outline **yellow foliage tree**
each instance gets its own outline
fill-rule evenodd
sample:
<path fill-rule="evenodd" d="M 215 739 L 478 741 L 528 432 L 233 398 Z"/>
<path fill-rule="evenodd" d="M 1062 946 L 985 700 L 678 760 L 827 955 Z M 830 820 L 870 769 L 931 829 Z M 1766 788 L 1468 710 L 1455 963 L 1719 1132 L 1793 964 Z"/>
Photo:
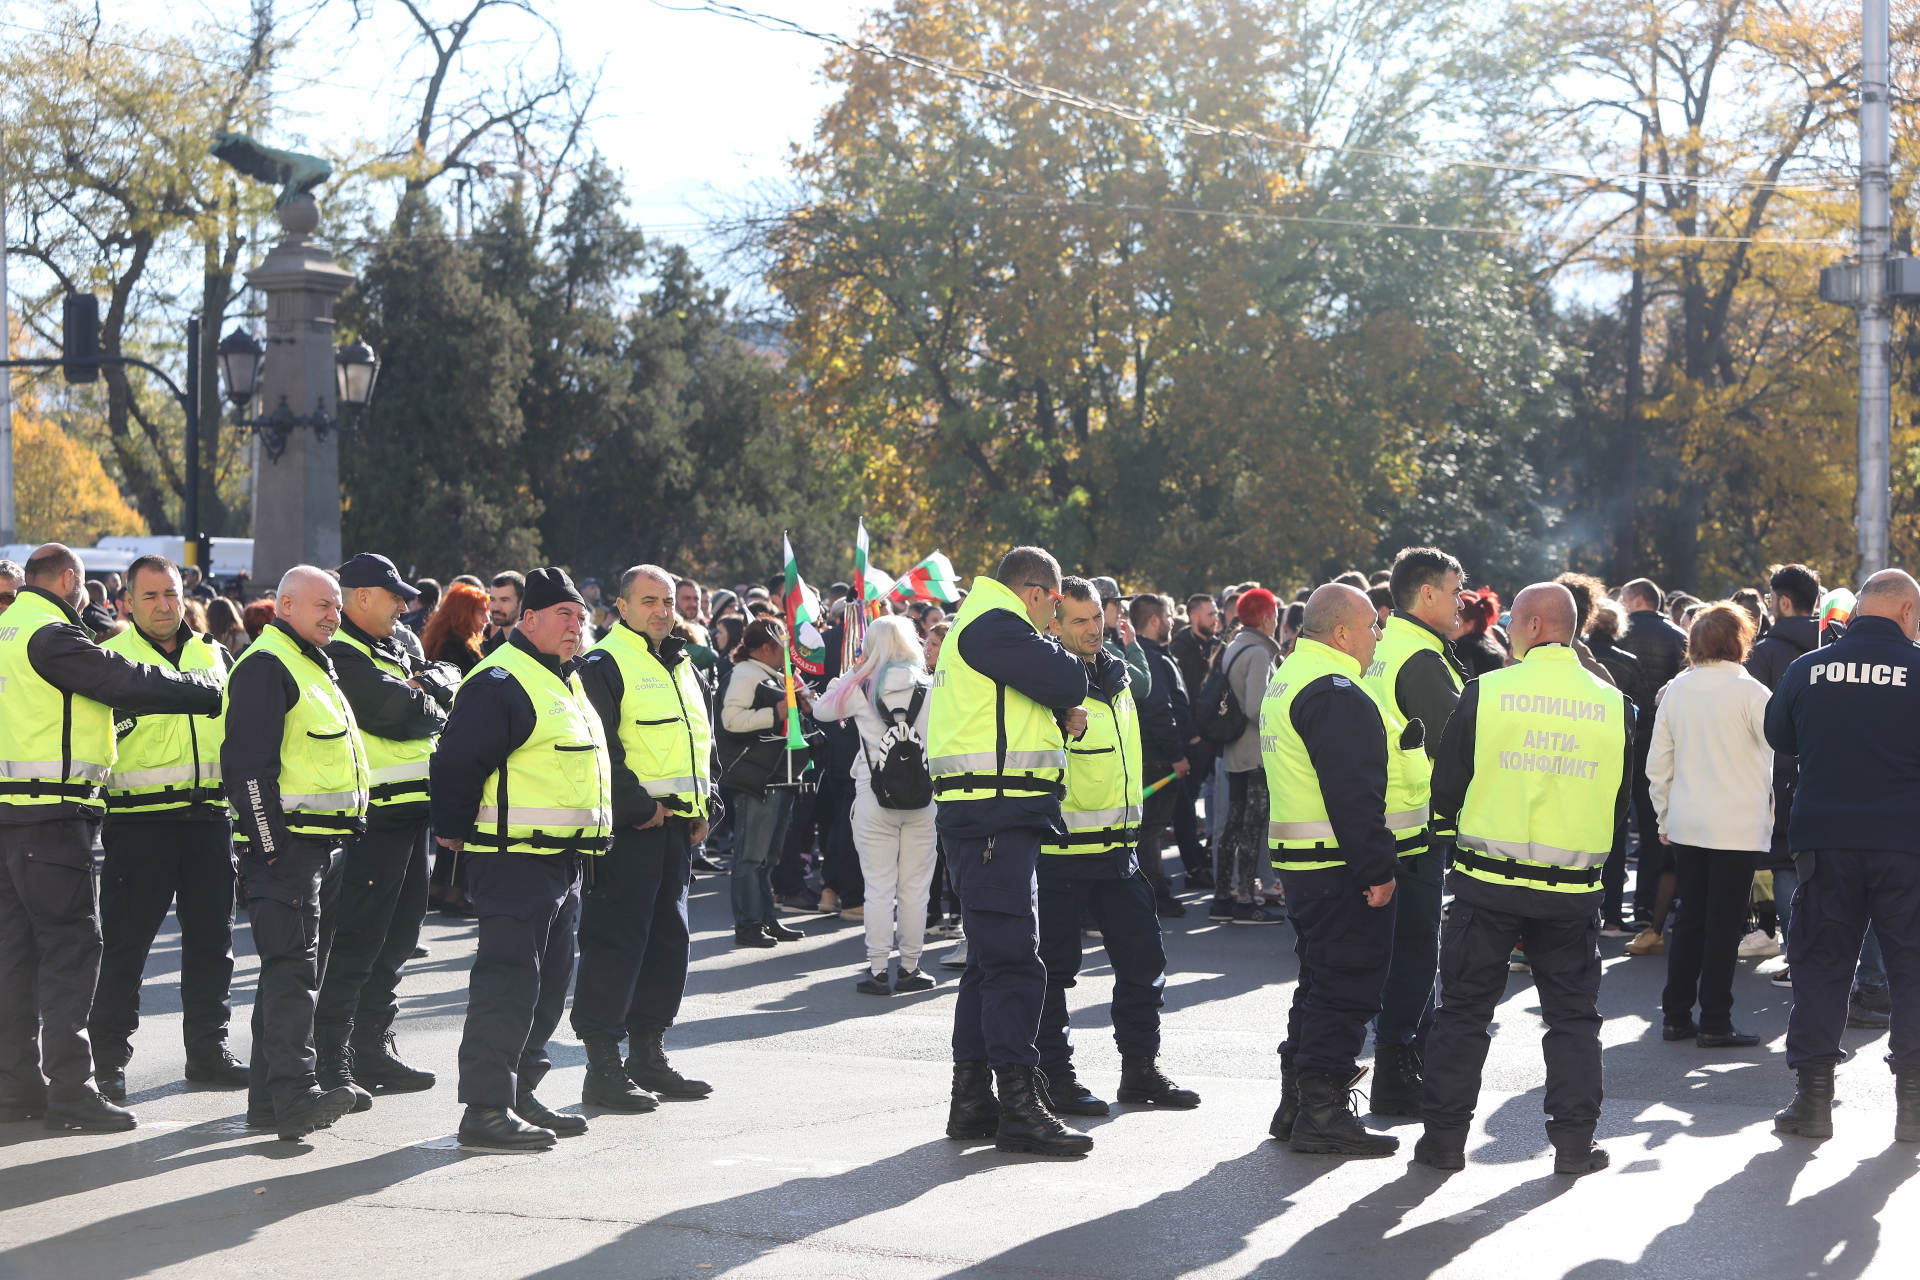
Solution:
<path fill-rule="evenodd" d="M 17 402 L 13 420 L 13 456 L 17 536 L 26 543 L 56 541 L 75 546 L 92 546 L 103 536 L 146 534 L 147 522 L 130 506 L 103 467 L 100 459 L 25 400 Z"/>

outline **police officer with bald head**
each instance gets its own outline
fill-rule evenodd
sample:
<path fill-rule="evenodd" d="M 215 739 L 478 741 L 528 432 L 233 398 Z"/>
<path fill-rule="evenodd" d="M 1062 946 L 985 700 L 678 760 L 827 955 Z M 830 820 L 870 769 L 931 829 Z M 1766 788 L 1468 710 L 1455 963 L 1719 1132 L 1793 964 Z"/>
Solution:
<path fill-rule="evenodd" d="M 1547 1031 L 1545 1040 L 1547 1134 L 1555 1151 L 1555 1173 L 1576 1176 L 1607 1167 L 1607 1153 L 1592 1142 L 1602 1101 L 1599 933 L 1602 867 L 1625 821 L 1632 788 L 1632 705 L 1619 690 L 1583 668 L 1573 647 L 1577 615 L 1572 595 L 1558 583 L 1528 586 L 1515 597 L 1509 634 L 1519 662 L 1469 681 L 1447 724 L 1432 776 L 1434 837 L 1453 843 L 1448 889 L 1454 897 L 1443 931 L 1440 962 L 1441 997 L 1427 1044 L 1422 1112 L 1425 1128 L 1414 1159 L 1442 1171 L 1461 1169 L 1490 1042 L 1489 1025 L 1505 989 L 1514 945 L 1525 947 Z"/>
<path fill-rule="evenodd" d="M 291 1142 L 371 1104 L 367 1093 L 345 1083 L 323 1088 L 318 1078 L 314 1036 L 316 1001 L 326 973 L 346 841 L 365 832 L 371 780 L 364 745 L 326 649 L 341 624 L 341 593 L 333 574 L 305 564 L 286 571 L 276 591 L 276 614 L 236 663 L 229 678 L 221 755 L 222 772 L 234 814 L 250 926 L 261 965 L 255 995 L 248 1124 L 272 1129 Z"/>
<path fill-rule="evenodd" d="M 1896 1141 L 1920 1142 L 1920 648 L 1920 586 L 1905 572 L 1889 568 L 1867 578 L 1844 636 L 1793 661 L 1766 708 L 1765 734 L 1777 753 L 1799 756 L 1799 777 L 1788 824 L 1788 842 L 1801 878 L 1788 929 L 1787 946 L 1794 996 L 1787 1037 L 1787 1066 L 1797 1072 L 1798 1090 L 1790 1105 L 1776 1116 L 1775 1132 L 1819 1139 L 1831 1136 L 1835 1066 L 1847 1056 L 1840 1043 L 1852 980 L 1867 928 L 1880 939 L 1892 1006 L 1887 1062 L 1895 1077 Z"/>

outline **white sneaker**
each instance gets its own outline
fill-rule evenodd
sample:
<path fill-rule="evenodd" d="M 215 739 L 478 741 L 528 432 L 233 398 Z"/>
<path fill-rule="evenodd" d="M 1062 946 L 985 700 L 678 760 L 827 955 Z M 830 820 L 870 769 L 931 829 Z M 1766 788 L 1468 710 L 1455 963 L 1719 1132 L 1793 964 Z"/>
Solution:
<path fill-rule="evenodd" d="M 1755 929 L 1742 939 L 1737 950 L 1737 957 L 1763 959 L 1775 957 L 1781 955 L 1781 949 L 1775 939 L 1763 930 Z"/>
<path fill-rule="evenodd" d="M 963 938 L 953 952 L 940 961 L 941 967 L 953 969 L 964 969 L 967 964 L 967 956 L 968 946 L 967 941 Z"/>

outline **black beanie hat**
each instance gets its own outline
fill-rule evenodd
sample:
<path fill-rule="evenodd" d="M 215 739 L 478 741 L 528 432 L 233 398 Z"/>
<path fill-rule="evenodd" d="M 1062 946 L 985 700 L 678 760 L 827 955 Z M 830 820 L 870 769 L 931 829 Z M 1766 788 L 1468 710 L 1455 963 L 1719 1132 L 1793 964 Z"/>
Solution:
<path fill-rule="evenodd" d="M 568 601 L 585 606 L 586 601 L 565 571 L 555 567 L 535 569 L 527 575 L 522 610 L 537 611 Z"/>

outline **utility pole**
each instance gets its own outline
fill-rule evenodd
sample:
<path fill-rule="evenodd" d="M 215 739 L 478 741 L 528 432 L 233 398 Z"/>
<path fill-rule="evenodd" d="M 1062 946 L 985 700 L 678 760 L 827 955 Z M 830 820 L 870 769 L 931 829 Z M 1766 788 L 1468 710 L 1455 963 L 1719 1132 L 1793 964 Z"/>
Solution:
<path fill-rule="evenodd" d="M 1889 0 L 1862 0 L 1863 73 L 1860 108 L 1860 189 L 1858 325 L 1859 329 L 1858 479 L 1856 525 L 1859 580 L 1890 565 L 1890 385 L 1891 303 L 1888 286 L 1888 262 L 1890 254 Z"/>
<path fill-rule="evenodd" d="M 7 277 L 7 254 L 6 199 L 4 135 L 0 135 L 0 546 L 15 542 L 16 523 L 12 431 L 11 369 L 3 364 L 10 359 L 10 302 Z"/>

